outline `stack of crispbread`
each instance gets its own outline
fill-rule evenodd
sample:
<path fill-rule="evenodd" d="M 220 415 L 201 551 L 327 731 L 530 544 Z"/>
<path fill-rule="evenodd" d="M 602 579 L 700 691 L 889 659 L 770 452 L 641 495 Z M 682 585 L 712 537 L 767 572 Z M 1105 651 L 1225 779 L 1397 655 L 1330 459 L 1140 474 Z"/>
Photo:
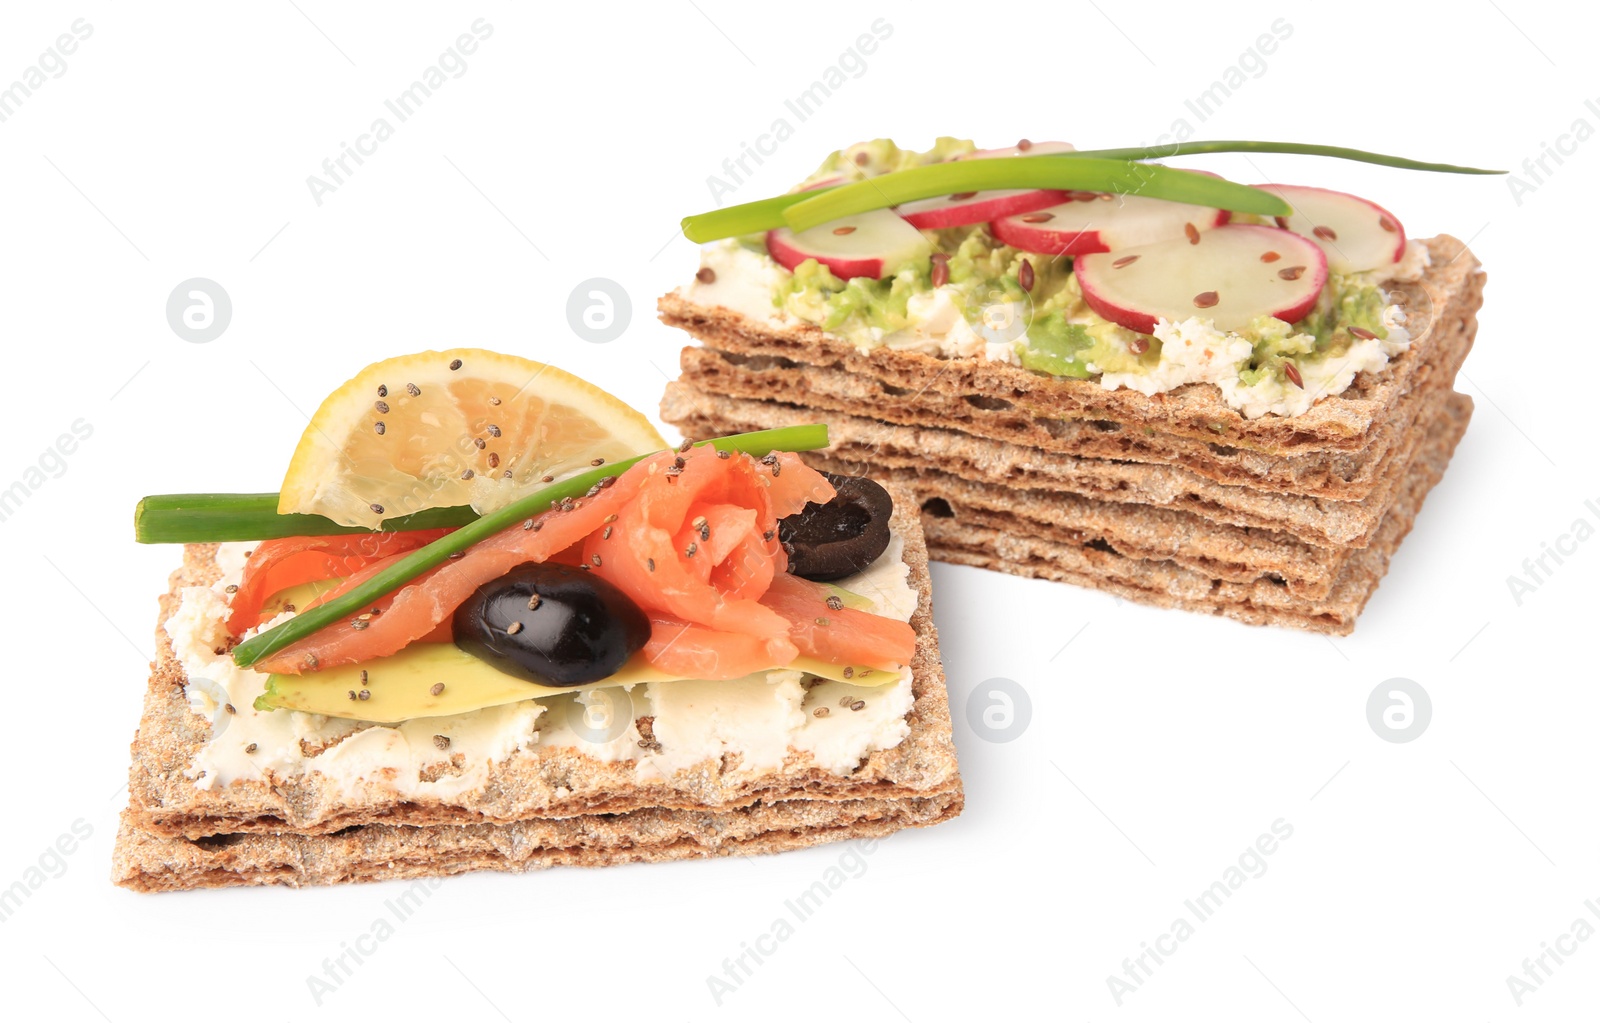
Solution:
<path fill-rule="evenodd" d="M 484 868 L 516 872 L 558 865 L 599 865 L 775 852 L 937 823 L 959 814 L 963 800 L 931 607 L 931 587 L 914 494 L 889 484 L 896 508 L 891 527 L 903 541 L 908 584 L 919 596 L 911 623 L 917 634 L 908 735 L 896 746 L 870 753 L 846 776 L 819 769 L 793 749 L 779 770 L 741 770 L 736 755 L 707 760 L 661 780 L 640 781 L 633 760 L 604 761 L 575 746 L 527 746 L 488 766 L 485 782 L 444 798 L 405 797 L 384 777 L 367 778 L 355 789 L 336 787 L 315 771 L 292 777 L 268 777 L 207 789 L 197 786 L 189 769 L 213 733 L 213 722 L 190 711 L 185 673 L 165 630 L 158 627 L 159 659 L 153 667 L 129 779 L 130 798 L 115 845 L 113 880 L 141 892 L 264 884 L 302 885 L 446 875 Z M 191 545 L 162 602 L 162 623 L 178 609 L 182 587 L 210 585 L 220 577 L 213 545 Z M 461 771 L 464 765 L 441 752 L 437 772 Z M 635 721 L 642 746 L 651 740 L 650 721 Z"/>
<path fill-rule="evenodd" d="M 1349 633 L 1466 428 L 1473 403 L 1452 390 L 1454 378 L 1473 342 L 1485 277 L 1466 245 L 1447 235 L 1425 241 L 1432 264 L 1420 282 L 1388 284 L 1391 301 L 1404 306 L 1414 341 L 1379 374 L 1361 374 L 1343 394 L 1324 398 L 1301 416 L 1244 418 L 1208 383 L 1151 396 L 1090 381 L 1054 378 L 981 357 L 945 358 L 882 347 L 863 351 L 808 324 L 760 322 L 726 308 L 697 305 L 676 291 L 660 299 L 661 317 L 702 342 L 682 352 L 682 378 L 667 387 L 662 416 L 692 436 L 821 420 L 830 424 L 833 447 L 813 460 L 832 471 L 861 473 L 906 483 L 920 498 L 929 551 L 933 559 L 1076 583 L 1146 603 L 1218 614 L 1254 624 L 1278 624 L 1337 634 Z"/>

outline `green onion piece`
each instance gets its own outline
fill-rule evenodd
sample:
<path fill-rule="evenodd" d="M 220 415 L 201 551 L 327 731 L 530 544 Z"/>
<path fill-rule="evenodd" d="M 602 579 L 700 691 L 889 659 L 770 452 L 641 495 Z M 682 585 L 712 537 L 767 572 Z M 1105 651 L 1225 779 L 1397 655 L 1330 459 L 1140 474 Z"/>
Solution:
<path fill-rule="evenodd" d="M 783 211 L 793 205 L 835 187 L 829 186 L 745 203 L 683 218 L 681 224 L 684 236 L 695 243 L 703 243 L 719 239 L 763 232 L 785 226 Z"/>
<path fill-rule="evenodd" d="M 369 533 L 367 527 L 342 525 L 319 515 L 278 513 L 278 493 L 254 494 L 185 494 L 153 495 L 140 500 L 135 513 L 135 541 L 142 543 L 195 543 L 260 540 L 299 536 L 321 536 Z M 427 509 L 413 514 L 384 520 L 382 532 L 462 526 L 479 517 L 469 506 Z"/>
<path fill-rule="evenodd" d="M 575 476 L 532 493 L 499 510 L 483 516 L 399 560 L 343 596 L 309 610 L 240 644 L 233 652 L 235 662 L 245 668 L 363 608 L 474 545 L 528 518 L 536 518 L 548 511 L 552 502 L 581 497 L 604 477 L 617 475 L 650 455 L 641 455 Z M 806 425 L 729 436 L 704 442 L 718 449 L 760 456 L 773 451 L 813 450 L 828 446 L 826 425 Z"/>
<path fill-rule="evenodd" d="M 1133 194 L 1247 213 L 1288 216 L 1293 210 L 1277 195 L 1204 174 L 1125 160 L 1098 159 L 1065 154 L 955 161 L 910 168 L 848 184 L 808 197 L 782 211 L 785 222 L 796 232 L 855 214 L 924 198 L 994 188 L 1044 188 Z"/>
<path fill-rule="evenodd" d="M 1187 155 L 1228 152 L 1293 154 L 1330 157 L 1403 169 L 1445 173 L 1482 175 L 1507 173 L 1502 171 L 1412 160 L 1407 158 L 1342 147 L 1297 143 L 1286 143 L 1237 140 L 1175 143 L 1165 146 L 1118 148 L 1081 151 L 1059 155 L 1094 158 L 1145 160 Z"/>

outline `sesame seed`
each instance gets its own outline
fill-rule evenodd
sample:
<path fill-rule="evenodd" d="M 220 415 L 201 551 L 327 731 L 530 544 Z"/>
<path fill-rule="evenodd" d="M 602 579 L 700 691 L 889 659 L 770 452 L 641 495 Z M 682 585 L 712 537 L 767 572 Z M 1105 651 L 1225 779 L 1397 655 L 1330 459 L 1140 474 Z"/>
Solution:
<path fill-rule="evenodd" d="M 606 459 L 603 458 L 596 458 L 591 460 L 590 464 L 597 467 L 603 465 Z"/>
<path fill-rule="evenodd" d="M 363 630 L 369 627 L 369 621 L 358 618 L 352 621 L 352 627 L 356 630 Z"/>
<path fill-rule="evenodd" d="M 591 556 L 591 562 L 596 567 L 600 567 L 602 564 L 602 556 L 597 553 Z"/>
<path fill-rule="evenodd" d="M 375 432 L 379 435 L 384 435 L 386 431 L 386 427 L 384 421 L 377 421 L 374 425 Z"/>
<path fill-rule="evenodd" d="M 448 556 L 449 560 L 458 560 L 465 557 L 466 552 L 458 550 L 450 553 Z"/>
<path fill-rule="evenodd" d="M 354 690 L 349 690 L 347 693 L 348 699 L 353 702 L 356 700 L 356 694 Z"/>
<path fill-rule="evenodd" d="M 283 612 L 293 613 L 297 611 L 296 605 L 292 603 L 285 603 L 282 608 Z"/>
<path fill-rule="evenodd" d="M 597 485 L 602 489 L 608 488 L 614 484 L 616 477 L 612 476 L 605 476 L 600 479 Z"/>
<path fill-rule="evenodd" d="M 414 383 L 407 383 L 405 386 L 407 393 L 413 397 L 420 396 L 420 389 Z"/>
<path fill-rule="evenodd" d="M 369 678 L 367 670 L 363 669 L 360 673 L 360 679 L 362 683 L 367 683 Z"/>
<path fill-rule="evenodd" d="M 717 458 L 725 460 L 731 458 L 731 452 L 726 450 L 717 450 Z"/>
<path fill-rule="evenodd" d="M 770 542 L 774 537 L 776 531 L 769 529 L 763 533 L 763 540 L 766 542 Z"/>
<path fill-rule="evenodd" d="M 838 705 L 842 707 L 847 707 L 851 704 L 852 700 L 851 696 L 846 695 L 841 698 Z"/>
<path fill-rule="evenodd" d="M 859 699 L 852 702 L 849 706 L 852 711 L 861 711 L 865 706 L 865 701 Z"/>
<path fill-rule="evenodd" d="M 230 715 L 234 715 L 237 714 L 236 708 L 230 703 L 225 703 L 223 708 L 226 713 Z"/>
<path fill-rule="evenodd" d="M 439 682 L 433 685 L 430 689 L 430 694 L 437 697 L 445 691 L 445 683 Z"/>
<path fill-rule="evenodd" d="M 224 587 L 225 593 L 232 595 L 237 592 L 239 588 L 237 584 L 230 584 Z"/>
<path fill-rule="evenodd" d="M 519 633 L 523 630 L 523 623 L 519 621 L 512 621 L 507 627 L 506 631 L 508 635 L 515 635 Z"/>
<path fill-rule="evenodd" d="M 528 610 L 536 610 L 541 604 L 541 597 L 537 592 L 530 595 L 528 603 Z"/>
<path fill-rule="evenodd" d="M 610 539 L 613 530 L 613 526 L 607 525 L 602 532 L 602 539 L 606 540 Z"/>
<path fill-rule="evenodd" d="M 653 572 L 657 569 L 653 558 L 647 558 L 646 564 L 648 571 Z"/>
<path fill-rule="evenodd" d="M 607 524 L 613 523 L 618 520 L 618 515 L 615 513 L 610 513 L 602 521 Z"/>
<path fill-rule="evenodd" d="M 384 514 L 384 507 L 380 504 L 374 503 L 369 505 L 370 510 L 374 513 L 380 515 Z"/>
<path fill-rule="evenodd" d="M 306 667 L 312 670 L 319 668 L 320 664 L 319 660 L 315 654 L 311 653 L 307 653 L 304 658 L 304 663 Z"/>
<path fill-rule="evenodd" d="M 463 364 L 461 359 L 457 358 L 452 360 L 449 364 L 449 370 L 454 371 L 459 370 Z"/>
<path fill-rule="evenodd" d="M 524 521 L 522 528 L 525 530 L 532 530 L 534 526 L 534 520 L 530 518 Z"/>
<path fill-rule="evenodd" d="M 358 694 L 358 700 L 365 701 L 370 699 L 371 695 L 370 691 L 367 689 L 362 689 Z"/>
<path fill-rule="evenodd" d="M 845 679 L 852 679 L 854 675 L 854 668 L 851 666 L 844 666 L 842 673 Z"/>
<path fill-rule="evenodd" d="M 259 749 L 258 744 L 252 742 L 247 745 L 244 750 L 246 754 L 253 754 Z"/>
<path fill-rule="evenodd" d="M 388 389 L 386 385 L 378 385 L 377 393 L 380 398 L 388 396 Z"/>
<path fill-rule="evenodd" d="M 492 406 L 499 406 L 501 403 L 501 399 L 497 397 L 492 396 L 488 398 L 488 404 Z"/>
<path fill-rule="evenodd" d="M 388 414 L 390 411 L 390 407 L 386 401 L 380 400 L 376 402 L 374 406 L 377 412 L 384 414 Z"/>
<path fill-rule="evenodd" d="M 483 450 L 486 446 L 486 441 L 482 438 L 474 438 L 473 441 L 474 446 L 479 450 Z"/>
<path fill-rule="evenodd" d="M 495 424 L 489 424 L 487 428 L 488 433 L 493 437 L 498 438 L 502 436 L 502 430 Z"/>
<path fill-rule="evenodd" d="M 450 748 L 451 742 L 450 738 L 444 735 L 438 734 L 433 736 L 433 741 L 437 749 L 442 751 Z"/>
<path fill-rule="evenodd" d="M 820 718 L 828 716 L 830 712 L 828 707 L 822 706 L 824 707 L 817 707 L 813 712 L 814 716 Z"/>
<path fill-rule="evenodd" d="M 692 558 L 698 550 L 698 544 L 692 542 L 687 545 L 685 552 L 685 556 L 688 558 Z"/>

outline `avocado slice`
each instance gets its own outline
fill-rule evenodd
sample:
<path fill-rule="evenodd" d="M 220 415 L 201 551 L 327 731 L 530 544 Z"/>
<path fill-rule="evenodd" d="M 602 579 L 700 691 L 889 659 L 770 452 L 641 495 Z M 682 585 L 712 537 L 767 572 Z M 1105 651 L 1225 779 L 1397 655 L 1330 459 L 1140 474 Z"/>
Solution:
<path fill-rule="evenodd" d="M 257 711 L 290 710 L 386 724 L 421 718 L 444 716 L 600 687 L 674 681 L 681 677 L 658 671 L 637 655 L 612 676 L 592 686 L 561 688 L 544 686 L 509 675 L 450 643 L 416 643 L 391 656 L 299 675 L 270 675 L 254 706 Z M 883 685 L 898 677 L 897 672 L 828 664 L 805 657 L 785 667 L 819 677 L 864 686 Z"/>

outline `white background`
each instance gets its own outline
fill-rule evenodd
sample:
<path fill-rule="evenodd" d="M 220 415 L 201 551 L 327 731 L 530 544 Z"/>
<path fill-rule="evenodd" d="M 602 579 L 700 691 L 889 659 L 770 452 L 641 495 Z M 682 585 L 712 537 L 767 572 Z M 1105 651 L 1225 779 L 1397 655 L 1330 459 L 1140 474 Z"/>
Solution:
<path fill-rule="evenodd" d="M 0 126 L 0 332 L 5 348 L 0 488 L 11 484 L 80 417 L 94 433 L 0 528 L 5 555 L 7 817 L 0 838 L 0 888 L 11 884 L 80 818 L 94 832 L 0 929 L 0 995 L 6 1016 L 131 1020 L 179 1011 L 273 1020 L 396 1009 L 483 1019 L 954 1019 L 1025 1004 L 1067 1019 L 1571 1019 L 1600 1000 L 1600 940 L 1587 940 L 1518 1008 L 1505 983 L 1600 900 L 1593 631 L 1600 542 L 1586 542 L 1518 605 L 1506 580 L 1600 503 L 1592 436 L 1593 252 L 1600 141 L 1587 141 L 1517 202 L 1504 179 L 1437 176 L 1293 157 L 1189 159 L 1231 177 L 1323 184 L 1379 199 L 1418 237 L 1445 231 L 1470 240 L 1491 275 L 1478 344 L 1459 386 L 1479 402 L 1472 429 L 1351 638 L 1330 639 L 1127 605 L 1086 590 L 940 566 L 934 584 L 968 803 L 956 822 L 894 837 L 719 1008 L 705 982 L 847 850 L 836 846 L 763 859 L 451 879 L 319 1009 L 305 981 L 382 914 L 397 885 L 136 896 L 108 884 L 109 857 L 157 609 L 178 550 L 134 545 L 130 513 L 146 492 L 275 489 L 307 411 L 369 360 L 429 347 L 474 344 L 547 360 L 592 378 L 652 414 L 684 338 L 653 320 L 653 300 L 695 267 L 694 246 L 673 233 L 679 217 L 711 205 L 706 178 L 782 116 L 795 131 L 732 201 L 781 192 L 836 146 L 885 134 L 918 146 L 945 132 L 996 145 L 1061 137 L 1084 147 L 1153 143 L 1183 117 L 1196 138 L 1304 139 L 1514 169 L 1582 118 L 1600 130 L 1587 48 L 1598 26 L 1538 5 L 1476 2 L 1426 15 L 1399 4 L 999 4 L 757 5 L 718 0 L 630 5 L 354 5 L 288 0 L 251 5 L 8 5 L 0 31 L 0 85 L 20 74 L 81 16 L 94 34 Z M 481 16 L 494 34 L 343 186 L 316 205 L 305 182 Z M 1106 984 L 1280 817 L 1293 838 L 1119 1008 Z M 233 297 L 233 323 L 209 345 L 181 341 L 162 312 L 173 285 L 195 275 L 218 280 Z M 633 324 L 617 342 L 588 345 L 569 330 L 564 305 L 576 282 L 611 277 L 632 295 Z M 1366 722 L 1368 693 L 1392 677 L 1413 678 L 1432 695 L 1433 723 L 1416 741 L 1387 743 Z M 965 720 L 968 694 L 994 676 L 1017 680 L 1031 696 L 1032 723 L 1016 742 L 986 743 Z M 805 124 L 784 108 L 882 16 L 893 34 Z M 1282 17 L 1293 33 L 1209 119 L 1186 107 Z"/>

